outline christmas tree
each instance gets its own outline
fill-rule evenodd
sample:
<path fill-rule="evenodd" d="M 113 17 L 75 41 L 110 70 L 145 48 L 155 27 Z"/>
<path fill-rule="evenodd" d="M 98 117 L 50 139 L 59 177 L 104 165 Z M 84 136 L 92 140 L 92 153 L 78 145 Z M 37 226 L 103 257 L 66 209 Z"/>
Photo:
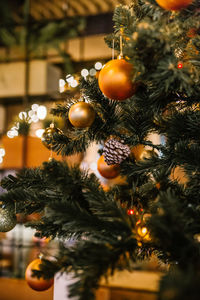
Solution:
<path fill-rule="evenodd" d="M 200 229 L 200 189 L 200 110 L 199 105 L 200 83 L 200 0 L 180 0 L 135 0 L 130 7 L 120 6 L 116 8 L 113 19 L 115 23 L 114 33 L 106 38 L 107 45 L 120 53 L 120 57 L 107 63 L 99 75 L 99 79 L 81 80 L 82 99 L 72 99 L 52 109 L 53 115 L 62 117 L 74 126 L 67 126 L 64 133 L 51 126 L 44 138 L 47 145 L 59 154 L 66 155 L 85 151 L 93 141 L 104 145 L 98 164 L 98 170 L 105 178 L 113 178 L 119 174 L 127 179 L 124 185 L 117 185 L 107 190 L 103 189 L 96 176 L 81 170 L 77 167 L 70 168 L 66 163 L 53 160 L 46 162 L 39 168 L 22 170 L 15 176 L 9 176 L 2 181 L 1 186 L 7 190 L 1 197 L 3 211 L 30 214 L 34 212 L 43 212 L 42 220 L 32 224 L 40 237 L 59 238 L 61 244 L 60 251 L 54 262 L 44 260 L 40 271 L 35 271 L 36 275 L 51 277 L 58 271 L 72 272 L 76 280 L 70 289 L 70 295 L 82 300 L 92 300 L 101 278 L 110 274 L 119 269 L 133 269 L 134 262 L 154 254 L 167 265 L 167 270 L 161 281 L 158 299 L 169 300 L 199 299 L 200 289 L 199 285 L 200 251 L 199 237 Z M 152 133 L 160 135 L 161 143 L 154 144 L 148 136 Z M 73 245 L 67 245 L 66 240 L 73 238 Z M 10 215 L 7 214 L 5 219 L 8 223 Z"/>

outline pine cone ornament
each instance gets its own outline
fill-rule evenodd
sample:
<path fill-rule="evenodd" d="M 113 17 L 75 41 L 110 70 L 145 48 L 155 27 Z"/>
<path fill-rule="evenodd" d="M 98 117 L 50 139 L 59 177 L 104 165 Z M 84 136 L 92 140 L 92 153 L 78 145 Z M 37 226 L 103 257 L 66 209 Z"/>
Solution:
<path fill-rule="evenodd" d="M 119 164 L 123 161 L 129 156 L 131 151 L 129 147 L 128 146 L 123 144 L 124 141 L 123 140 L 119 141 L 113 138 L 111 139 L 109 139 L 105 144 L 103 151 L 103 155 L 105 160 L 108 165 Z"/>

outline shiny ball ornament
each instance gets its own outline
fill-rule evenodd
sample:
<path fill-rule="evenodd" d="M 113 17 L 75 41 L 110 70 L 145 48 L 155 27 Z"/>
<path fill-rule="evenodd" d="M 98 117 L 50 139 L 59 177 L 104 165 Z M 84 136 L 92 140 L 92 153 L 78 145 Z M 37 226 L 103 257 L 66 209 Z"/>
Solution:
<path fill-rule="evenodd" d="M 91 126 L 95 119 L 95 112 L 93 108 L 89 103 L 83 102 L 79 102 L 72 105 L 69 111 L 69 115 L 68 115 L 70 123 L 75 127 L 80 128 L 86 128 Z"/>
<path fill-rule="evenodd" d="M 193 0 L 156 0 L 157 3 L 163 8 L 167 10 L 176 11 L 178 11 L 185 8 L 193 2 Z"/>
<path fill-rule="evenodd" d="M 16 216 L 13 211 L 11 211 L 7 209 L 0 208 L 0 232 L 7 232 L 13 229 L 15 226 L 17 222 L 17 220 Z"/>
<path fill-rule="evenodd" d="M 100 71 L 98 79 L 99 87 L 103 94 L 109 99 L 122 101 L 128 98 L 129 98 L 135 93 L 137 85 L 133 83 L 132 84 L 131 78 L 132 80 L 133 67 L 130 63 L 123 59 L 113 59 L 106 63 L 106 64 Z"/>
<path fill-rule="evenodd" d="M 42 263 L 41 259 L 38 258 L 38 259 L 33 260 L 27 267 L 25 273 L 25 278 L 28 284 L 33 290 L 38 291 L 44 291 L 48 289 L 52 286 L 54 281 L 53 278 L 49 279 L 45 279 L 41 277 L 40 278 L 34 277 L 33 276 L 33 270 L 40 270 L 40 266 Z"/>
<path fill-rule="evenodd" d="M 107 179 L 111 179 L 116 178 L 119 174 L 119 166 L 118 164 L 110 165 L 107 164 L 104 159 L 104 158 L 103 154 L 99 159 L 97 163 L 97 170 L 99 171 L 100 175 Z"/>
<path fill-rule="evenodd" d="M 62 134 L 62 130 L 61 130 L 58 128 L 54 127 L 54 124 L 51 124 L 50 127 L 46 128 L 42 136 L 42 142 L 44 146 L 50 150 L 51 149 L 53 145 L 52 143 L 53 139 L 53 135 L 56 133 L 57 134 Z"/>

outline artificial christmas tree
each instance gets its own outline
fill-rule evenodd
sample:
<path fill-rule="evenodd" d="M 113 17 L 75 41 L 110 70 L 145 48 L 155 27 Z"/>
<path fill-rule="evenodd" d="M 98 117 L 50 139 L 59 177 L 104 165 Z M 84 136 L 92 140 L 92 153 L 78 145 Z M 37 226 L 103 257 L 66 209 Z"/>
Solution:
<path fill-rule="evenodd" d="M 199 191 L 200 175 L 200 112 L 199 105 L 200 83 L 200 71 L 199 0 L 187 1 L 187 6 L 179 7 L 179 11 L 173 12 L 163 9 L 153 0 L 137 0 L 129 7 L 117 7 L 114 14 L 115 34 L 107 37 L 106 41 L 111 48 L 113 43 L 118 51 L 123 44 L 123 55 L 134 68 L 134 72 L 130 75 L 133 82 L 137 82 L 137 89 L 132 97 L 121 102 L 106 98 L 100 90 L 96 79 L 81 82 L 82 93 L 95 110 L 95 118 L 88 128 L 68 128 L 65 134 L 54 134 L 51 144 L 53 150 L 64 155 L 85 151 L 92 141 L 104 143 L 113 136 L 132 149 L 144 147 L 144 154 L 137 157 L 133 153 L 120 163 L 119 172 L 126 177 L 126 185 L 117 186 L 104 191 L 95 175 L 80 171 L 78 167 L 70 168 L 67 164 L 53 160 L 36 169 L 24 169 L 15 176 L 9 176 L 2 181 L 2 186 L 8 191 L 1 196 L 1 201 L 6 203 L 7 209 L 15 204 L 16 212 L 29 214 L 43 211 L 44 215 L 40 221 L 31 225 L 37 229 L 38 235 L 54 238 L 58 237 L 63 242 L 56 261 L 43 264 L 42 272 L 51 278 L 56 272 L 62 270 L 73 275 L 76 280 L 70 289 L 70 296 L 78 296 L 79 300 L 92 300 L 101 277 L 111 274 L 118 269 L 133 269 L 133 264 L 137 259 L 147 257 L 153 253 L 167 265 L 166 273 L 161 282 L 158 298 L 162 300 L 198 300 L 200 292 L 199 286 L 200 278 L 200 246 L 199 242 L 200 226 Z M 53 114 L 67 119 L 70 108 L 74 99 L 51 110 Z M 162 144 L 153 144 L 148 137 L 152 132 L 162 135 Z M 187 179 L 183 184 L 174 175 L 176 169 L 182 169 Z M 69 245 L 65 241 L 73 237 L 73 243 Z M 194 35 L 189 34 L 193 28 Z M 120 34 L 123 26 L 123 35 Z M 122 43 L 119 43 L 120 35 Z"/>

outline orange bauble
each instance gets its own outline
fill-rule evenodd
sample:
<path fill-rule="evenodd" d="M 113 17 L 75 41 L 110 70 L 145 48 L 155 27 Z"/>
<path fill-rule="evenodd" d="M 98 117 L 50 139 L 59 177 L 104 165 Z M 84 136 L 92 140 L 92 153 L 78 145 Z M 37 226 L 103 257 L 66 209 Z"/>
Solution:
<path fill-rule="evenodd" d="M 53 284 L 54 280 L 52 279 L 45 279 L 41 277 L 39 278 L 35 277 L 31 277 L 34 275 L 33 274 L 32 270 L 40 270 L 40 266 L 42 263 L 41 259 L 35 259 L 28 265 L 25 274 L 25 278 L 28 284 L 33 290 L 40 291 L 44 291 L 50 288 Z"/>
<path fill-rule="evenodd" d="M 99 87 L 103 94 L 110 99 L 114 100 L 118 100 L 121 101 L 131 97 L 135 92 L 136 90 L 137 85 L 133 83 L 132 82 L 131 78 L 132 80 L 133 67 L 130 63 L 123 59 L 115 59 L 110 61 L 103 67 L 103 68 L 100 72 L 98 78 Z"/>
<path fill-rule="evenodd" d="M 109 179 L 112 179 L 118 176 L 119 174 L 119 165 L 116 164 L 112 165 L 107 165 L 107 164 L 104 159 L 104 158 L 103 154 L 99 159 L 97 163 L 97 168 L 102 177 Z"/>
<path fill-rule="evenodd" d="M 193 0 L 156 0 L 157 3 L 163 8 L 167 10 L 178 11 L 184 8 L 185 8 L 193 2 Z"/>

